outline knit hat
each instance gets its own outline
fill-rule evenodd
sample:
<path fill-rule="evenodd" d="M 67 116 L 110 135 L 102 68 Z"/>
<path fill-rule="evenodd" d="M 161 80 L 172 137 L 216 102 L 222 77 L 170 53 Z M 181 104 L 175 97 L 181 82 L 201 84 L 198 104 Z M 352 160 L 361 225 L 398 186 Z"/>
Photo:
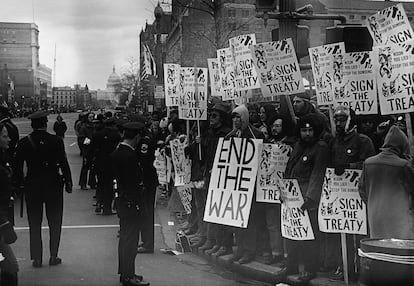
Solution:
<path fill-rule="evenodd" d="M 303 128 L 307 128 L 312 127 L 314 132 L 314 139 L 319 138 L 323 130 L 323 123 L 317 115 L 313 113 L 310 113 L 300 118 L 297 123 L 296 128 L 296 132 L 298 137 L 300 138 L 300 129 Z"/>
<path fill-rule="evenodd" d="M 308 101 L 310 101 L 310 94 L 309 94 L 305 92 L 297 94 L 295 94 L 295 97 Z"/>

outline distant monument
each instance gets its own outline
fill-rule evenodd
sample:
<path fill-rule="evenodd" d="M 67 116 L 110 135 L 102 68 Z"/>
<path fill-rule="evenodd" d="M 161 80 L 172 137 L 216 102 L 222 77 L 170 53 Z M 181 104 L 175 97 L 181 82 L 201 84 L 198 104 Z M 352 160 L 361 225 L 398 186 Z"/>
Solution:
<path fill-rule="evenodd" d="M 120 76 L 116 73 L 115 69 L 115 65 L 114 64 L 112 73 L 109 76 L 107 82 L 106 89 L 104 90 L 98 90 L 97 93 L 97 97 L 98 101 L 110 101 L 112 105 L 116 105 L 119 104 L 121 93 L 122 85 Z"/>

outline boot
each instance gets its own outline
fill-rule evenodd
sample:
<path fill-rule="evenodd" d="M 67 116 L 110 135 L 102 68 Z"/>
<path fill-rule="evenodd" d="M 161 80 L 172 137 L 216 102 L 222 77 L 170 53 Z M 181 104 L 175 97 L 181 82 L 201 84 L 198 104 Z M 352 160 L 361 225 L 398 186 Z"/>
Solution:
<path fill-rule="evenodd" d="M 226 255 L 234 253 L 233 252 L 233 251 L 231 247 L 226 247 L 222 246 L 216 253 L 213 253 L 218 257 Z"/>
<path fill-rule="evenodd" d="M 198 249 L 199 251 L 203 251 L 208 250 L 214 247 L 215 243 L 215 240 L 211 239 L 207 239 L 203 246 L 199 247 Z"/>
<path fill-rule="evenodd" d="M 214 245 L 213 248 L 210 249 L 205 251 L 205 254 L 210 255 L 211 255 L 216 252 L 220 249 L 220 246 L 218 245 Z"/>
<path fill-rule="evenodd" d="M 207 238 L 204 236 L 200 236 L 198 241 L 195 243 L 191 245 L 191 247 L 196 248 L 198 248 L 202 246 L 206 243 Z"/>

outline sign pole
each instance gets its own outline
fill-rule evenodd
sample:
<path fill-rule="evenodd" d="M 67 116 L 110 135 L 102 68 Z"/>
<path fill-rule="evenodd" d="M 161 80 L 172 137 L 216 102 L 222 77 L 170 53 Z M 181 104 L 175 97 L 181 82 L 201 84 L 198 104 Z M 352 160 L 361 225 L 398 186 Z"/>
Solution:
<path fill-rule="evenodd" d="M 412 123 L 410 113 L 405 113 L 405 117 L 407 132 L 409 142 L 410 154 L 412 156 L 414 155 L 413 134 Z"/>

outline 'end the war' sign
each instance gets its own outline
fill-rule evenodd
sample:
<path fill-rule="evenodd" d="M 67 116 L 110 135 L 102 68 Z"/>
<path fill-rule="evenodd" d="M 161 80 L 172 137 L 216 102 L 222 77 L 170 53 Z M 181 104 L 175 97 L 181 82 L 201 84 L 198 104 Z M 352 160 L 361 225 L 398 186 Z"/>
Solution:
<path fill-rule="evenodd" d="M 343 77 L 340 82 L 336 84 L 334 93 L 335 99 L 335 104 L 347 106 L 355 111 L 356 114 L 378 114 L 376 75 L 373 68 L 374 67 L 373 60 L 374 60 L 372 51 L 365 51 L 363 52 L 359 52 L 345 53 L 343 57 Z"/>
<path fill-rule="evenodd" d="M 281 196 L 282 200 L 281 209 L 281 228 L 282 236 L 289 239 L 294 240 L 314 240 L 314 235 L 313 230 L 307 210 L 302 210 L 301 207 L 304 202 L 300 188 L 298 183 L 296 179 L 281 179 Z"/>
<path fill-rule="evenodd" d="M 343 76 L 343 66 L 338 65 L 334 65 L 334 61 L 338 63 L 341 57 L 345 52 L 345 47 L 343 42 L 331 44 L 310 48 L 309 47 L 309 52 L 314 79 L 318 105 L 328 105 L 334 103 L 334 86 Z"/>
<path fill-rule="evenodd" d="M 374 60 L 377 82 L 378 94 L 380 105 L 381 114 L 385 115 L 388 114 L 409 113 L 414 111 L 414 58 L 413 51 L 414 43 L 410 42 L 411 44 L 405 43 L 403 47 L 395 46 L 380 46 L 374 47 Z"/>
<path fill-rule="evenodd" d="M 258 165 L 258 157 L 260 156 L 262 140 L 257 139 L 237 138 L 220 138 L 215 155 L 204 215 L 204 221 L 232 226 L 243 228 L 247 228 L 255 185 Z"/>
<path fill-rule="evenodd" d="M 366 206 L 359 195 L 358 188 L 359 179 L 361 174 L 361 170 L 346 169 L 344 174 L 340 176 L 334 175 L 334 168 L 327 168 L 324 181 L 318 212 L 318 218 L 319 228 L 321 232 L 336 233 L 361 234 L 366 235 L 367 233 L 367 227 Z"/>
<path fill-rule="evenodd" d="M 402 3 L 396 5 L 388 7 L 369 17 L 366 21 L 367 26 L 370 33 L 373 39 L 374 46 L 381 45 L 398 45 L 410 41 L 414 40 L 414 34 L 408 18 L 406 14 Z"/>
<path fill-rule="evenodd" d="M 257 179 L 256 202 L 280 203 L 280 195 L 279 180 L 283 178 L 283 175 L 286 168 L 287 162 L 291 153 L 292 149 L 291 147 L 283 143 L 277 144 L 272 144 L 264 143 L 261 154 L 259 158 L 259 166 Z"/>
<path fill-rule="evenodd" d="M 180 68 L 181 68 L 179 64 L 164 64 L 164 78 L 165 100 L 166 106 L 172 107 L 173 106 L 178 106 L 179 104 L 179 92 Z"/>
<path fill-rule="evenodd" d="M 279 95 L 303 93 L 305 91 L 303 84 L 302 77 L 297 59 L 292 41 L 290 38 L 274 42 L 260 43 L 251 47 L 252 58 L 257 71 L 262 92 L 264 97 Z"/>
<path fill-rule="evenodd" d="M 183 86 L 183 91 L 180 95 L 179 108 L 178 107 L 179 115 L 179 119 L 192 120 L 207 120 L 207 68 L 193 68 L 185 67 L 181 69 L 180 85 Z"/>

